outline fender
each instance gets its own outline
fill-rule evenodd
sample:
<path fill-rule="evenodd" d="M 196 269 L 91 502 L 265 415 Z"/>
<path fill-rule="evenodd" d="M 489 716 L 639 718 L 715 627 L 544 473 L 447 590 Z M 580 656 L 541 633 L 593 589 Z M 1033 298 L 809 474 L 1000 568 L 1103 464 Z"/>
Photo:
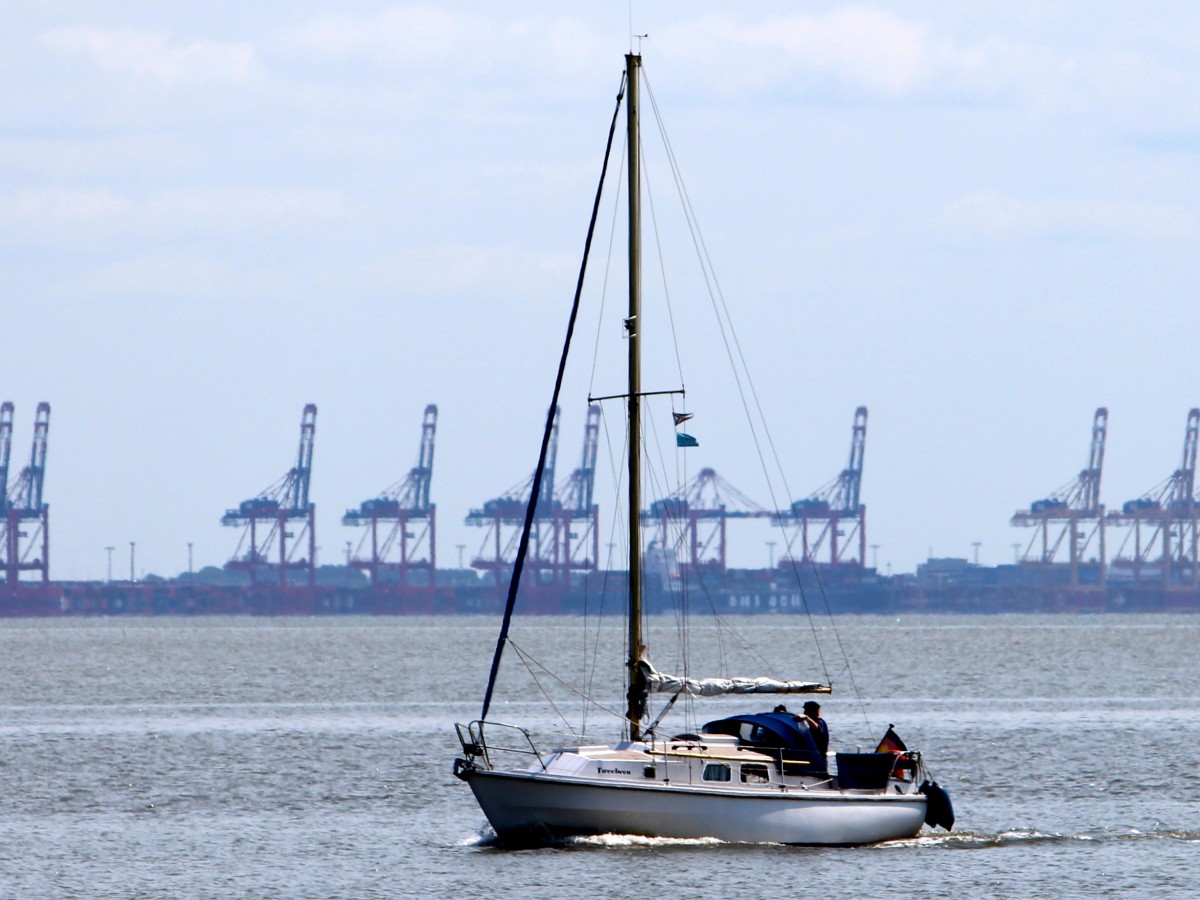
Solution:
<path fill-rule="evenodd" d="M 955 821 L 955 817 L 951 800 L 948 792 L 933 781 L 926 780 L 920 785 L 919 792 L 927 796 L 927 808 L 925 822 L 931 827 L 941 826 L 948 831 L 952 830 Z"/>

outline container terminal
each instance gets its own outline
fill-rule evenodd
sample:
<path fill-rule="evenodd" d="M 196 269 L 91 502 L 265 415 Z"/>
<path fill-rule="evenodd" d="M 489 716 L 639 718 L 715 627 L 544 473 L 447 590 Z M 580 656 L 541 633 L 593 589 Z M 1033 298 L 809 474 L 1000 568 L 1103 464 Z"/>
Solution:
<path fill-rule="evenodd" d="M 1061 488 L 1015 511 L 1010 524 L 1023 535 L 1012 564 L 987 567 L 963 558 L 930 558 L 912 573 L 882 574 L 867 560 L 867 508 L 861 497 L 868 408 L 854 411 L 848 464 L 831 482 L 780 510 L 761 507 L 708 467 L 682 489 L 641 512 L 652 539 L 646 550 L 647 611 L 666 612 L 673 580 L 686 579 L 689 604 L 729 614 L 832 613 L 1200 612 L 1200 538 L 1195 477 L 1200 408 L 1188 411 L 1180 466 L 1148 492 L 1109 511 L 1100 499 L 1109 410 L 1094 411 L 1086 466 Z M 29 463 L 10 479 L 14 403 L 0 404 L 0 616 L 435 614 L 489 614 L 501 610 L 522 524 L 530 501 L 532 477 L 466 513 L 465 524 L 481 529 L 480 551 L 465 566 L 438 566 L 437 513 L 432 487 L 438 408 L 430 403 L 422 416 L 417 464 L 402 479 L 346 511 L 340 522 L 359 537 L 349 542 L 345 565 L 316 564 L 316 505 L 309 497 L 318 408 L 312 403 L 303 407 L 296 463 L 270 488 L 226 510 L 219 523 L 241 533 L 229 561 L 170 579 L 59 581 L 52 579 L 49 505 L 43 497 L 50 418 L 49 402 L 36 407 Z M 526 612 L 565 615 L 597 610 L 602 596 L 623 592 L 626 572 L 602 567 L 599 538 L 600 510 L 593 495 L 601 412 L 594 405 L 587 412 L 579 466 L 557 481 L 557 424 L 534 516 L 521 603 Z M 787 552 L 763 570 L 729 567 L 727 549 L 743 521 L 753 518 L 779 528 Z"/>

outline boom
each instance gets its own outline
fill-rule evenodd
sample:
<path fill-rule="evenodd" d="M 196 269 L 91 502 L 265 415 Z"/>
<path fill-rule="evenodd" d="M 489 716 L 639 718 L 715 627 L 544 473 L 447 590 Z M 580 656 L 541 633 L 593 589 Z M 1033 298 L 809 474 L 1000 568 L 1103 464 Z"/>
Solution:
<path fill-rule="evenodd" d="M 1193 408 L 1188 413 L 1181 466 L 1172 479 L 1172 489 L 1169 502 L 1172 509 L 1190 505 L 1194 502 L 1198 434 L 1200 434 L 1200 409 Z"/>
<path fill-rule="evenodd" d="M 307 509 L 311 474 L 315 431 L 316 405 L 309 402 L 304 408 L 302 418 L 300 440 L 296 467 L 291 471 L 290 488 L 286 496 L 288 509 L 297 512 Z"/>
<path fill-rule="evenodd" d="M 856 409 L 852 430 L 852 438 L 848 468 L 839 477 L 839 487 L 834 508 L 847 513 L 853 513 L 859 509 L 867 422 L 867 407 L 861 406 Z"/>
<path fill-rule="evenodd" d="M 572 474 L 563 491 L 563 503 L 573 516 L 581 517 L 589 515 L 593 504 L 594 484 L 598 447 L 599 424 L 601 409 L 597 403 L 588 407 L 581 464 Z"/>
<path fill-rule="evenodd" d="M 9 497 L 9 506 L 26 514 L 35 514 L 41 509 L 46 460 L 50 407 L 49 403 L 43 401 L 38 404 L 36 412 L 35 425 L 29 464 L 22 472 Z M 11 415 L 11 403 L 8 409 Z"/>
<path fill-rule="evenodd" d="M 7 486 L 11 452 L 11 446 L 14 406 L 11 401 L 4 401 L 0 406 L 0 513 L 7 509 Z"/>
<path fill-rule="evenodd" d="M 418 465 L 413 474 L 416 476 L 415 501 L 413 505 L 414 510 L 421 512 L 427 511 L 430 507 L 430 491 L 434 457 L 435 435 L 438 410 L 436 404 L 430 404 L 425 407 Z"/>
<path fill-rule="evenodd" d="M 1094 417 L 1091 446 L 1089 460 L 1089 466 L 1080 476 L 1082 508 L 1088 511 L 1097 511 L 1100 505 L 1100 489 L 1106 439 L 1108 410 L 1103 407 L 1096 410 Z"/>

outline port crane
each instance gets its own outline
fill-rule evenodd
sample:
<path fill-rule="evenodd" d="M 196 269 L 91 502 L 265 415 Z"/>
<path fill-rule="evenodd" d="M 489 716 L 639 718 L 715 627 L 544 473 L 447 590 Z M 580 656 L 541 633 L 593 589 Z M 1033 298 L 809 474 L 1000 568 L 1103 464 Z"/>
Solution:
<path fill-rule="evenodd" d="M 580 465 L 557 490 L 562 499 L 561 507 L 557 511 L 559 519 L 558 532 L 561 547 L 560 560 L 565 564 L 566 570 L 560 568 L 559 580 L 568 580 L 570 570 L 591 570 L 596 567 L 599 557 L 599 507 L 594 502 L 594 488 L 598 448 L 601 408 L 598 404 L 590 404 L 587 411 L 581 461 Z"/>
<path fill-rule="evenodd" d="M 471 562 L 472 567 L 492 574 L 497 585 L 504 584 L 513 562 L 532 488 L 533 474 L 504 492 L 501 496 L 485 502 L 481 508 L 470 510 L 464 521 L 467 525 L 486 529 L 478 552 Z M 531 584 L 544 583 L 548 578 L 552 581 L 559 566 L 557 533 L 561 503 L 556 501 L 554 483 L 561 409 L 556 408 L 553 427 L 533 523 L 525 566 Z"/>
<path fill-rule="evenodd" d="M 594 404 L 587 409 L 581 465 L 561 484 L 555 485 L 560 409 L 556 411 L 539 498 L 537 502 L 525 565 L 530 584 L 569 585 L 572 572 L 594 570 L 599 556 L 599 510 L 593 499 L 601 410 Z M 473 567 L 493 574 L 497 584 L 503 584 L 511 570 L 532 487 L 532 475 L 498 497 L 469 512 L 465 524 L 487 529 L 478 552 L 471 562 Z"/>
<path fill-rule="evenodd" d="M 379 496 L 362 502 L 357 509 L 348 509 L 342 519 L 342 525 L 367 529 L 359 541 L 350 561 L 351 567 L 368 572 L 372 586 L 388 583 L 412 587 L 412 573 L 421 571 L 417 586 L 433 591 L 436 587 L 436 505 L 430 500 L 438 406 L 429 403 L 424 410 L 418 461 L 405 478 L 384 490 Z"/>
<path fill-rule="evenodd" d="M 288 572 L 302 572 L 309 586 L 315 585 L 315 506 L 309 498 L 317 406 L 309 402 L 303 409 L 297 463 L 282 478 L 255 497 L 244 501 L 236 508 L 227 510 L 221 519 L 221 525 L 245 528 L 232 559 L 226 563 L 226 569 L 248 571 L 253 586 L 259 584 L 259 575 L 276 568 L 280 587 L 288 585 Z M 296 550 L 307 543 L 307 557 L 295 559 Z M 300 533 L 289 531 L 290 523 L 300 522 Z M 277 548 L 277 554 L 272 562 L 272 551 Z"/>
<path fill-rule="evenodd" d="M 1071 587 L 1079 587 L 1081 568 L 1086 553 L 1095 541 L 1097 546 L 1099 567 L 1096 582 L 1101 589 L 1105 582 L 1105 509 L 1099 500 L 1108 420 L 1108 408 L 1100 407 L 1094 413 L 1088 464 L 1077 477 L 1047 497 L 1033 502 L 1028 509 L 1016 511 L 1010 524 L 1020 527 L 1031 527 L 1035 530 L 1020 559 L 1021 564 L 1038 566 L 1050 572 L 1052 566 L 1062 566 L 1059 556 L 1065 544 L 1067 584 Z"/>
<path fill-rule="evenodd" d="M 688 566 L 695 575 L 705 572 L 725 573 L 727 564 L 727 524 L 730 519 L 770 518 L 773 514 L 750 499 L 711 468 L 703 468 L 694 478 L 673 495 L 654 502 L 641 513 L 643 523 L 654 527 L 657 535 L 650 547 L 661 555 L 668 568 L 677 561 L 680 567 Z"/>
<path fill-rule="evenodd" d="M 826 564 L 830 566 L 864 566 L 866 545 L 866 507 L 861 502 L 861 492 L 868 413 L 867 407 L 861 405 L 855 409 L 848 465 L 837 476 L 808 497 L 793 502 L 789 508 L 775 516 L 775 524 L 792 532 L 786 543 L 794 559 L 794 548 L 799 547 L 799 561 L 808 564 Z M 785 558 L 780 564 L 789 564 Z"/>
<path fill-rule="evenodd" d="M 40 402 L 36 409 L 34 431 L 29 465 L 24 468 L 10 490 L 6 493 L 9 471 L 14 405 L 7 401 L 0 405 L 0 502 L 3 506 L 2 537 L 0 541 L 6 583 L 11 587 L 18 585 L 22 571 L 40 573 L 42 584 L 49 582 L 49 505 L 43 502 L 43 495 L 50 410 L 49 402 Z"/>
<path fill-rule="evenodd" d="M 1200 432 L 1200 408 L 1192 408 L 1187 416 L 1181 464 L 1167 479 L 1138 498 L 1124 503 L 1121 510 L 1108 513 L 1107 525 L 1127 528 L 1126 535 L 1113 559 L 1113 569 L 1128 571 L 1134 582 L 1157 581 L 1166 589 L 1196 589 L 1200 584 L 1200 568 L 1197 564 L 1200 541 L 1200 530 L 1197 526 L 1200 510 L 1195 494 L 1195 482 L 1198 436 Z"/>

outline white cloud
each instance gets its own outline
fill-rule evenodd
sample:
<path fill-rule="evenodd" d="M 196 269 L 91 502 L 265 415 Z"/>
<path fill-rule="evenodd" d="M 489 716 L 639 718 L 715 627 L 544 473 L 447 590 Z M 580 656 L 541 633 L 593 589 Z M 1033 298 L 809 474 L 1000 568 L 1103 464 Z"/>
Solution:
<path fill-rule="evenodd" d="M 522 81 L 536 68 L 551 83 L 617 59 L 616 53 L 606 57 L 607 45 L 590 22 L 569 16 L 513 16 L 509 10 L 497 14 L 485 6 L 486 13 L 444 9 L 437 6 L 413 4 L 370 13 L 326 15 L 283 29 L 274 45 L 287 53 L 319 60 L 357 62 L 417 75 L 436 73 L 441 77 L 449 73 L 449 85 L 459 86 L 462 76 L 489 72 L 506 84 L 516 72 Z M 477 84 L 470 89 L 475 93 L 488 89 Z"/>
<path fill-rule="evenodd" d="M 0 199 L 0 221 L 16 227 L 44 224 L 69 223 L 80 223 L 105 219 L 124 214 L 131 207 L 128 200 L 106 189 L 70 189 L 56 188 L 34 189 L 22 189 Z"/>
<path fill-rule="evenodd" d="M 962 41 L 930 25 L 882 9 L 847 5 L 821 14 L 791 14 L 760 18 L 733 11 L 707 15 L 676 27 L 661 45 L 688 48 L 675 54 L 694 61 L 700 72 L 717 74 L 730 92 L 741 92 L 748 87 L 772 91 L 841 93 L 860 98 L 887 99 L 918 97 L 993 99 L 1015 89 L 1045 88 L 1073 65 L 1043 48 L 996 37 L 972 43 Z M 711 66 L 712 59 L 731 58 L 728 65 Z"/>
<path fill-rule="evenodd" d="M 1042 235 L 1137 235 L 1164 238 L 1194 237 L 1198 222 L 1193 214 L 1179 207 L 1137 202 L 1084 200 L 1033 200 L 1014 198 L 989 189 L 963 195 L 944 205 L 938 220 L 939 225 L 956 232 L 969 232 L 987 237 L 1003 239 Z"/>
<path fill-rule="evenodd" d="M 55 285 L 56 296 L 70 300 L 76 299 L 119 298 L 126 301 L 130 298 L 188 297 L 214 304 L 220 302 L 220 298 L 263 297 L 275 296 L 278 287 L 260 270 L 235 269 L 222 260 L 197 254 L 180 253 L 170 254 L 148 253 L 107 259 L 95 268 L 87 267 L 80 271 L 69 270 Z"/>
<path fill-rule="evenodd" d="M 346 212 L 345 198 L 337 191 L 310 189 L 212 188 L 185 188 L 156 194 L 143 203 L 145 214 L 150 221 L 191 223 L 202 228 L 209 227 L 289 228 L 293 223 L 302 227 L 305 222 L 336 220 Z"/>
<path fill-rule="evenodd" d="M 697 21 L 693 27 L 719 41 L 780 54 L 795 66 L 814 71 L 826 71 L 851 84 L 892 95 L 906 92 L 921 78 L 930 52 L 930 37 L 926 26 L 909 22 L 884 11 L 858 8 L 845 8 L 822 15 L 793 15 L 748 22 L 727 14 L 707 16 Z"/>
<path fill-rule="evenodd" d="M 78 26 L 47 31 L 42 36 L 43 44 L 58 52 L 85 58 L 104 71 L 124 73 L 150 78 L 169 85 L 208 83 L 235 83 L 247 81 L 257 74 L 258 64 L 254 47 L 247 43 L 194 40 L 182 43 L 173 41 L 167 32 L 124 28 L 96 28 Z"/>
<path fill-rule="evenodd" d="M 485 295 L 512 297 L 542 297 L 555 286 L 570 285 L 578 262 L 571 254 L 540 253 L 517 246 L 456 245 L 423 247 L 418 250 L 398 248 L 388 261 L 388 270 L 381 280 L 401 278 L 408 288 L 419 294 L 435 296 L 470 296 L 480 294 L 482 287 Z"/>
<path fill-rule="evenodd" d="M 495 23 L 473 14 L 455 13 L 430 6 L 408 6 L 368 15 L 331 15 L 321 17 L 285 30 L 278 41 L 283 48 L 309 56 L 327 59 L 362 59 L 371 63 L 404 69 L 414 69 L 432 66 L 472 64 L 478 61 L 480 52 L 495 33 Z"/>
<path fill-rule="evenodd" d="M 0 226 L 14 235 L 56 234 L 78 228 L 102 227 L 108 236 L 132 233 L 157 237 L 197 233 L 230 234 L 270 231 L 292 231 L 343 217 L 348 206 L 341 192 L 310 189 L 214 188 L 189 187 L 169 190 L 138 198 L 119 194 L 107 189 L 45 188 L 24 188 L 0 197 Z"/>

